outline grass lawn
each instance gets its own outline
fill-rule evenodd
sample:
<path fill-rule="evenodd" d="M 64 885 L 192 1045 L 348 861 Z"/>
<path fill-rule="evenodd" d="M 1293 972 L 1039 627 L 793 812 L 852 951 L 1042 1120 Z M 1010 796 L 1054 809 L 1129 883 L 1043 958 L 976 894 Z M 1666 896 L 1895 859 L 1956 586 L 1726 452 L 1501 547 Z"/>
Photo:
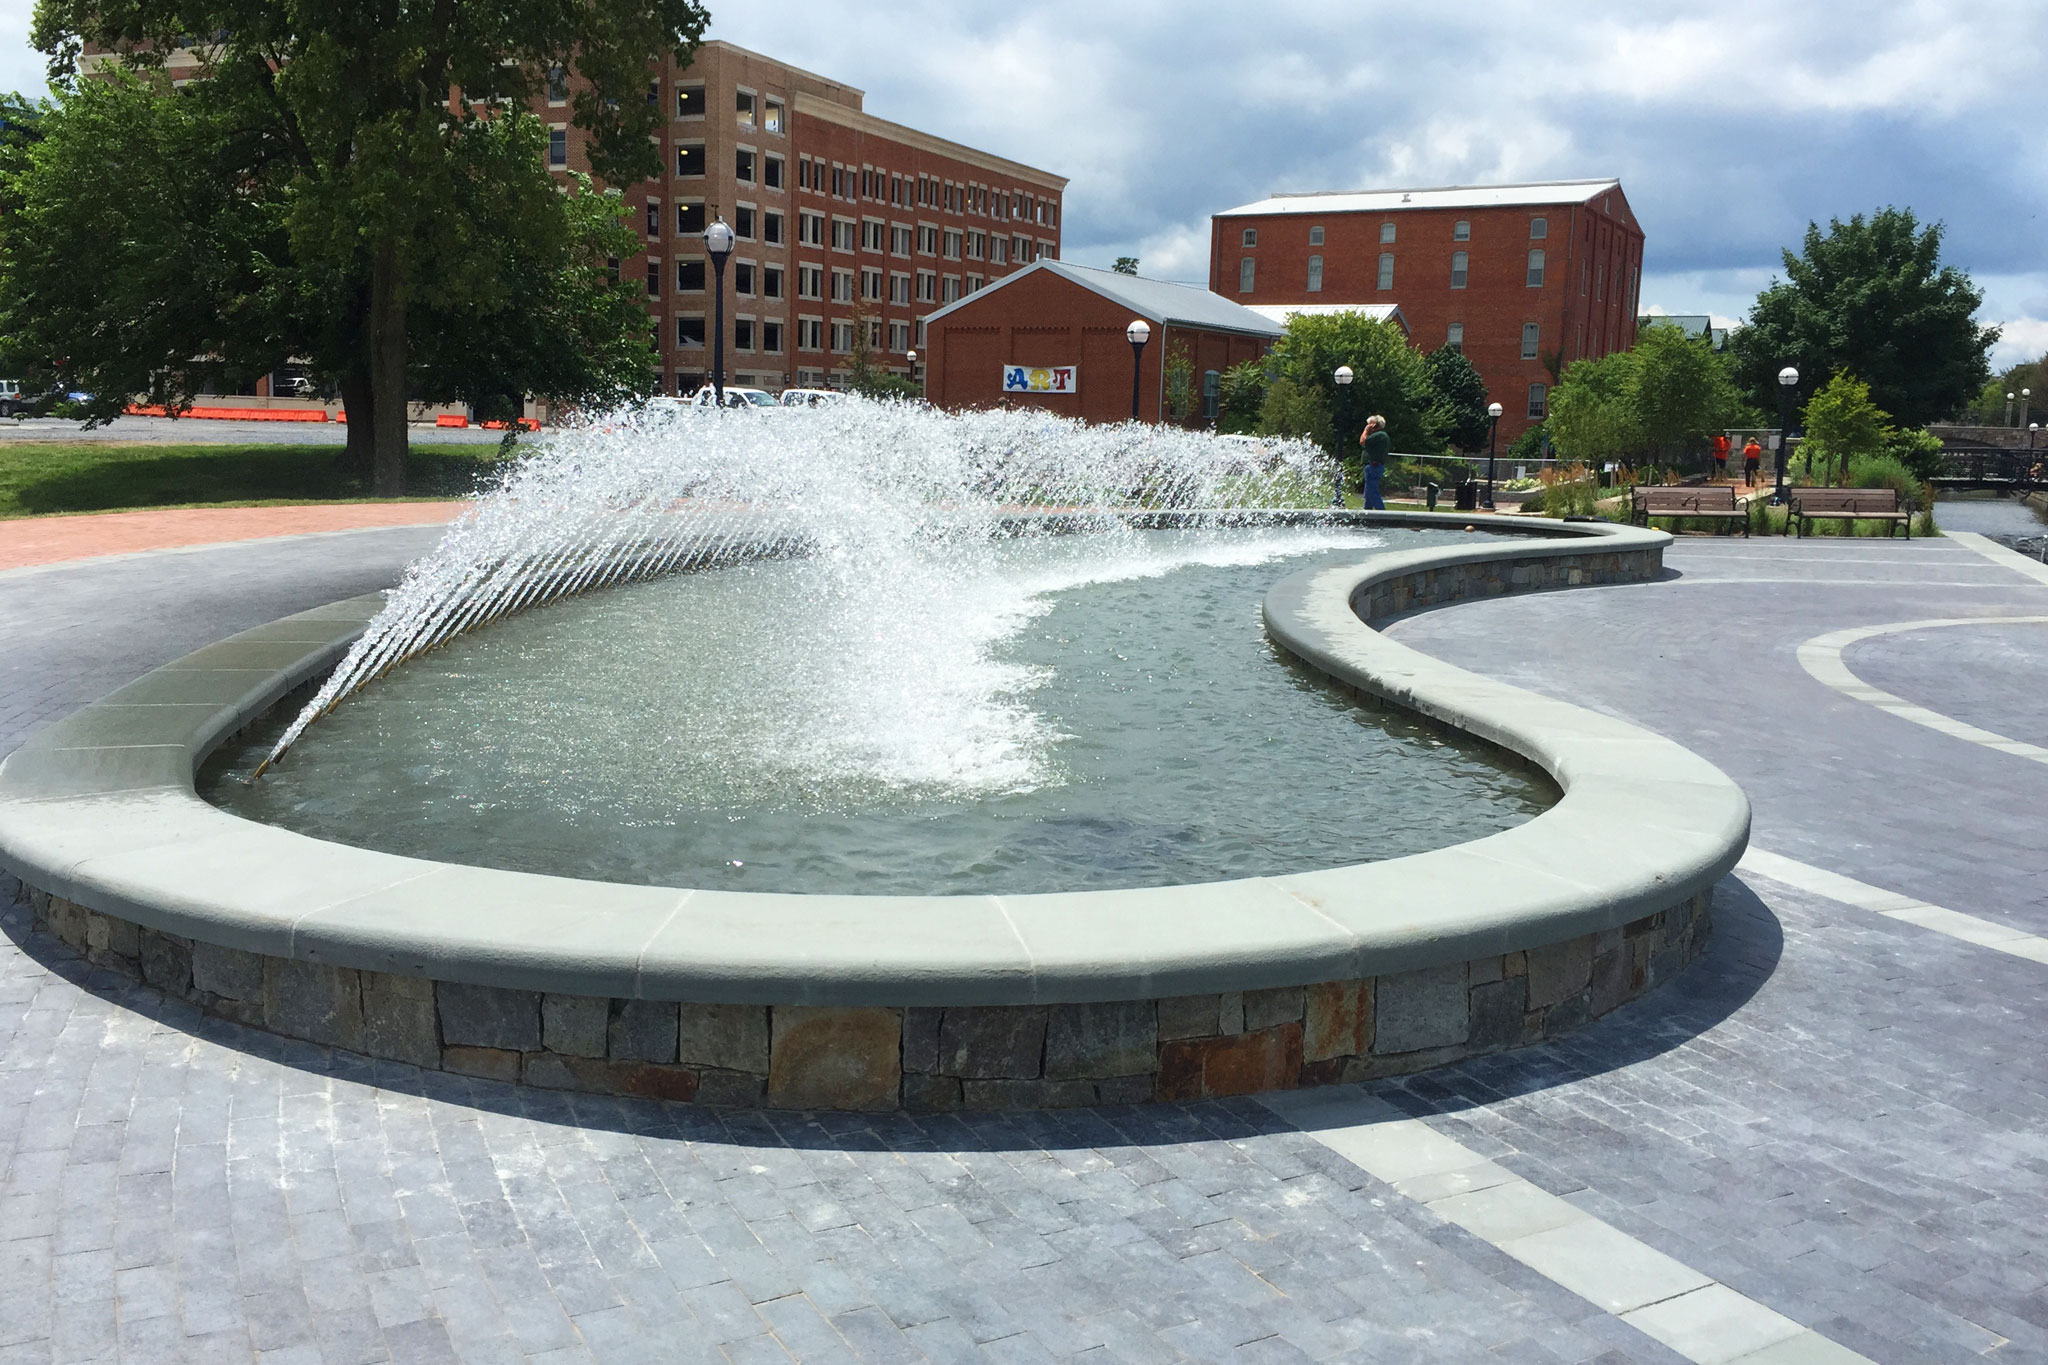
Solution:
<path fill-rule="evenodd" d="M 0 442 L 0 519 L 67 513 L 198 506 L 246 506 L 371 500 L 367 481 L 349 476 L 340 466 L 342 448 L 335 445 L 205 445 Z M 454 498 L 467 496 L 496 465 L 496 445 L 414 446 L 407 465 L 408 498 Z"/>

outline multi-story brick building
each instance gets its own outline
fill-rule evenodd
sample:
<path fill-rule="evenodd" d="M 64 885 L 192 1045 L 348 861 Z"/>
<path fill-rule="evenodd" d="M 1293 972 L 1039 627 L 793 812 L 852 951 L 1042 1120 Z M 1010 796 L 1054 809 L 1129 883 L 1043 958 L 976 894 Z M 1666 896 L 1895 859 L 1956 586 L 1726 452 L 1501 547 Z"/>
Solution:
<path fill-rule="evenodd" d="M 659 330 L 664 390 L 687 394 L 706 381 L 710 362 L 714 280 L 701 238 L 706 224 L 722 216 L 739 238 L 726 269 L 727 382 L 774 389 L 844 382 L 858 325 L 866 325 L 873 363 L 907 375 L 923 317 L 1036 259 L 1059 256 L 1064 178 L 874 117 L 863 110 L 863 91 L 721 41 L 709 41 L 681 68 L 670 59 L 650 64 L 647 97 L 670 113 L 659 139 L 665 172 L 660 180 L 622 188 L 647 250 L 618 264 L 622 274 L 646 281 L 648 310 Z M 581 133 L 570 125 L 567 85 L 556 85 L 535 109 L 550 126 L 550 164 L 559 170 L 585 169 Z"/>
<path fill-rule="evenodd" d="M 1211 287 L 1223 296 L 1254 305 L 1397 305 L 1415 343 L 1428 350 L 1447 344 L 1462 348 L 1504 409 L 1499 436 L 1509 442 L 1546 414 L 1549 388 L 1565 363 L 1629 348 L 1635 340 L 1644 237 L 1618 181 L 1612 179 L 1518 185 L 1280 195 L 1212 217 Z"/>

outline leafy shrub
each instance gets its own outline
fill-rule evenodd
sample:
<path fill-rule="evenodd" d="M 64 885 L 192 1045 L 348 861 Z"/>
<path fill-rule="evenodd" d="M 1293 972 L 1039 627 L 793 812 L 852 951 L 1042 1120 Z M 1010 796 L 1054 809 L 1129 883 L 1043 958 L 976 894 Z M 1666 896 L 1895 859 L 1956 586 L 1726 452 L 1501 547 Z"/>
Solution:
<path fill-rule="evenodd" d="M 1889 432 L 1881 451 L 1905 466 L 1920 483 L 1930 483 L 1940 472 L 1941 441 L 1930 432 L 1923 430 L 1894 429 Z"/>
<path fill-rule="evenodd" d="M 1525 508 L 1539 510 L 1543 515 L 1558 518 L 1595 515 L 1601 492 L 1596 475 L 1582 463 L 1545 469 L 1539 476 L 1541 490 L 1523 504 Z"/>

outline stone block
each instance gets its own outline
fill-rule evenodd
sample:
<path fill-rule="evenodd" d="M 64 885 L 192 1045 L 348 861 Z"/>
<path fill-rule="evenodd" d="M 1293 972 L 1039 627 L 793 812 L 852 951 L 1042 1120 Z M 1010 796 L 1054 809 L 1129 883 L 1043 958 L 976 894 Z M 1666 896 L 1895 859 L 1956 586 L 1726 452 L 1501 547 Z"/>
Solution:
<path fill-rule="evenodd" d="M 1686 965 L 1688 958 L 1684 948 L 1678 944 L 1656 949 L 1651 956 L 1648 978 L 1652 983 L 1663 984 L 1674 978 Z"/>
<path fill-rule="evenodd" d="M 86 933 L 88 950 L 134 960 L 139 959 L 140 952 L 138 926 L 128 921 L 86 911 Z"/>
<path fill-rule="evenodd" d="M 678 1039 L 678 1005 L 674 1002 L 635 1000 L 616 1000 L 611 1003 L 607 1054 L 615 1061 L 669 1064 L 676 1062 Z"/>
<path fill-rule="evenodd" d="M 1585 935 L 1562 942 L 1528 950 L 1529 1008 L 1546 1008 L 1575 995 L 1586 988 L 1589 982 L 1592 956 L 1592 936 Z"/>
<path fill-rule="evenodd" d="M 190 941 L 176 936 L 145 929 L 140 932 L 140 960 L 143 979 L 149 984 L 179 997 L 189 994 L 192 988 L 192 945 Z"/>
<path fill-rule="evenodd" d="M 1467 1044 L 1474 1051 L 1516 1046 L 1521 1043 L 1526 994 L 1524 977 L 1475 985 L 1470 992 L 1470 1028 Z"/>
<path fill-rule="evenodd" d="M 1551 1006 L 1543 1011 L 1543 1034 L 1545 1038 L 1555 1038 L 1580 1028 L 1591 1019 L 1589 990 L 1581 993 Z"/>
<path fill-rule="evenodd" d="M 82 907 L 61 897 L 50 896 L 43 917 L 51 932 L 68 946 L 80 953 L 88 952 L 87 929 L 88 912 Z"/>
<path fill-rule="evenodd" d="M 896 1106 L 900 1091 L 901 1014 L 896 1009 L 778 1006 L 771 1011 L 771 1052 L 767 1100 L 776 1108 L 851 1110 L 890 1110 Z"/>
<path fill-rule="evenodd" d="M 906 1074 L 936 1074 L 939 1069 L 939 1039 L 944 1010 L 937 1007 L 911 1007 L 903 1011 L 902 1065 Z"/>
<path fill-rule="evenodd" d="M 1304 1088 L 1335 1084 L 1341 1081 L 1347 1058 L 1335 1057 L 1319 1061 L 1303 1062 L 1298 1083 Z"/>
<path fill-rule="evenodd" d="M 522 1055 L 516 1051 L 468 1046 L 450 1046 L 441 1050 L 440 1069 L 454 1073 L 496 1081 L 515 1082 L 521 1079 Z M 554 1088 L 582 1088 L 562 1086 Z"/>
<path fill-rule="evenodd" d="M 974 1079 L 1034 1079 L 1042 1074 L 1048 1011 L 1042 1006 L 972 1006 L 946 1009 L 940 1032 L 938 1073 Z"/>
<path fill-rule="evenodd" d="M 1596 932 L 1592 936 L 1591 955 L 1596 960 L 1603 956 L 1617 951 L 1623 940 L 1623 931 L 1618 928 Z"/>
<path fill-rule="evenodd" d="M 1299 986 L 1246 992 L 1243 997 L 1243 1013 L 1244 1031 L 1256 1032 L 1303 1019 L 1304 991 Z"/>
<path fill-rule="evenodd" d="M 699 1088 L 699 1075 L 694 1069 L 668 1064 L 628 1061 L 612 1061 L 608 1068 L 608 1090 L 612 1093 L 642 1098 L 686 1102 L 696 1098 Z"/>
<path fill-rule="evenodd" d="M 1364 1055 L 1371 1050 L 1374 1034 L 1374 980 L 1370 979 L 1328 982 L 1308 987 L 1305 993 L 1304 1022 L 1304 1059 L 1314 1062 L 1347 1055 Z"/>
<path fill-rule="evenodd" d="M 538 1051 L 541 1047 L 540 993 L 446 982 L 440 982 L 436 992 L 444 1045 L 481 1047 L 520 1052 Z"/>
<path fill-rule="evenodd" d="M 1642 980 L 1634 970 L 1633 956 L 1626 944 L 1617 939 L 1613 950 L 1594 958 L 1591 973 L 1591 1013 L 1596 1016 L 1603 1015 L 1634 996 L 1641 989 Z"/>
<path fill-rule="evenodd" d="M 1245 1030 L 1244 997 L 1243 992 L 1228 992 L 1219 996 L 1218 1030 L 1222 1035 L 1231 1036 L 1242 1034 Z"/>
<path fill-rule="evenodd" d="M 1097 1102 L 1103 1104 L 1136 1104 L 1149 1103 L 1155 1098 L 1157 1077 L 1150 1075 L 1107 1078 L 1096 1082 Z"/>
<path fill-rule="evenodd" d="M 1167 1040 L 1212 1036 L 1219 1033 L 1220 997 L 1214 994 L 1189 997 L 1174 997 L 1160 1000 L 1157 1005 L 1158 1035 L 1162 1041 Z"/>
<path fill-rule="evenodd" d="M 1302 1025 L 1290 1022 L 1271 1029 L 1227 1037 L 1176 1040 L 1163 1045 L 1156 1092 L 1162 1100 L 1188 1100 L 1296 1088 L 1302 1064 Z"/>
<path fill-rule="evenodd" d="M 1043 1074 L 1047 1080 L 1096 1079 L 1147 1074 L 1157 1070 L 1157 1030 L 1155 1005 L 1148 1001 L 1052 1006 L 1046 1028 Z"/>
<path fill-rule="evenodd" d="M 1447 1047 L 1464 1043 L 1469 1033 L 1469 1000 L 1464 963 L 1455 963 L 1378 977 L 1376 981 L 1374 1054 L 1384 1055 Z"/>
<path fill-rule="evenodd" d="M 606 1055 L 611 1003 L 607 998 L 546 993 L 542 1000 L 542 1045 L 547 1051 L 567 1056 L 598 1058 Z"/>
<path fill-rule="evenodd" d="M 902 1081 L 902 1105 L 907 1110 L 915 1112 L 947 1112 L 959 1109 L 962 1104 L 962 1084 L 958 1079 L 927 1074 L 906 1072 Z"/>
<path fill-rule="evenodd" d="M 440 1066 L 441 1049 L 435 1004 L 435 984 L 426 978 L 368 971 L 361 973 L 364 1049 L 369 1055 L 410 1063 L 427 1069 Z"/>
<path fill-rule="evenodd" d="M 355 1051 L 363 1051 L 364 1035 L 360 978 L 357 971 L 314 962 L 266 957 L 264 961 L 262 1012 L 264 1027 L 286 1036 Z"/>
<path fill-rule="evenodd" d="M 678 1061 L 684 1065 L 766 1075 L 770 1051 L 768 1013 L 766 1006 L 684 1004 L 679 1007 L 680 1019 Z"/>
<path fill-rule="evenodd" d="M 1468 977 L 1470 984 L 1476 986 L 1504 979 L 1506 974 L 1504 959 L 1496 955 L 1473 960 L 1468 963 Z"/>
<path fill-rule="evenodd" d="M 1525 952 L 1518 951 L 1503 955 L 1503 977 L 1513 977 L 1526 975 L 1527 967 L 1527 956 Z"/>
<path fill-rule="evenodd" d="M 719 1107 L 756 1108 L 761 1106 L 765 1094 L 766 1080 L 765 1072 L 760 1074 L 741 1071 L 706 1069 L 699 1071 L 695 1098 L 697 1103 Z M 763 1067 L 766 1062 L 764 1045 Z"/>
<path fill-rule="evenodd" d="M 263 995 L 264 959 L 260 954 L 218 946 L 196 939 L 192 947 L 192 979 L 195 990 L 239 1001 L 260 1001 Z"/>
<path fill-rule="evenodd" d="M 1035 1109 L 1090 1106 L 1097 1102 L 1095 1085 L 1091 1082 L 1075 1080 L 1005 1079 L 969 1080 L 962 1081 L 963 1108 L 987 1110 Z"/>

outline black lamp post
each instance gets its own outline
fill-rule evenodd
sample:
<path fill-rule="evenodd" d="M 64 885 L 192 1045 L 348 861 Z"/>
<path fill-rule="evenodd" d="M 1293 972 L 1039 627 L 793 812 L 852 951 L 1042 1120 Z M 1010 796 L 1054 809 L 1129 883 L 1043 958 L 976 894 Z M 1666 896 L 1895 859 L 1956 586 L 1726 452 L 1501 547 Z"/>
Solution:
<path fill-rule="evenodd" d="M 1331 505 L 1340 508 L 1344 505 L 1344 463 L 1351 439 L 1350 432 L 1349 399 L 1350 387 L 1355 378 L 1354 371 L 1347 365 L 1340 365 L 1332 375 L 1338 387 L 1337 442 L 1337 463 Z"/>
<path fill-rule="evenodd" d="M 1495 506 L 1493 491 L 1494 485 L 1498 423 L 1503 413 L 1503 406 L 1497 402 L 1488 404 L 1487 413 L 1490 422 L 1489 435 L 1489 456 L 1487 480 L 1482 505 L 1485 510 L 1494 510 Z"/>
<path fill-rule="evenodd" d="M 1785 504 L 1788 454 L 1788 436 L 1791 423 L 1791 412 L 1796 386 L 1799 381 L 1799 372 L 1793 366 L 1785 366 L 1778 374 L 1780 389 L 1780 420 L 1776 465 L 1776 486 L 1770 505 L 1781 506 Z"/>
<path fill-rule="evenodd" d="M 919 355 L 916 349 L 910 349 L 906 356 L 910 369 L 910 379 L 913 384 L 917 384 L 918 378 L 917 366 Z"/>
<path fill-rule="evenodd" d="M 2020 393 L 2020 410 L 2017 425 L 2023 427 L 2030 427 L 2029 416 L 2031 388 L 2021 388 Z"/>
<path fill-rule="evenodd" d="M 2034 451 L 2036 439 L 2040 424 L 2037 422 L 2029 423 L 2028 432 L 2028 451 Z"/>
<path fill-rule="evenodd" d="M 1126 331 L 1126 336 L 1133 349 L 1134 362 L 1131 418 L 1134 423 L 1140 419 L 1140 379 L 1143 350 L 1150 337 L 1150 327 L 1144 320 L 1138 319 L 1130 323 Z"/>
<path fill-rule="evenodd" d="M 2005 396 L 2006 407 L 2003 425 L 2013 426 L 2013 408 L 2017 395 L 2012 392 L 2007 392 Z"/>
<path fill-rule="evenodd" d="M 734 247 L 735 237 L 733 230 L 720 216 L 704 232 L 704 243 L 714 265 L 715 283 L 715 308 L 712 382 L 715 406 L 723 408 L 724 352 L 724 274 L 727 260 Z"/>

